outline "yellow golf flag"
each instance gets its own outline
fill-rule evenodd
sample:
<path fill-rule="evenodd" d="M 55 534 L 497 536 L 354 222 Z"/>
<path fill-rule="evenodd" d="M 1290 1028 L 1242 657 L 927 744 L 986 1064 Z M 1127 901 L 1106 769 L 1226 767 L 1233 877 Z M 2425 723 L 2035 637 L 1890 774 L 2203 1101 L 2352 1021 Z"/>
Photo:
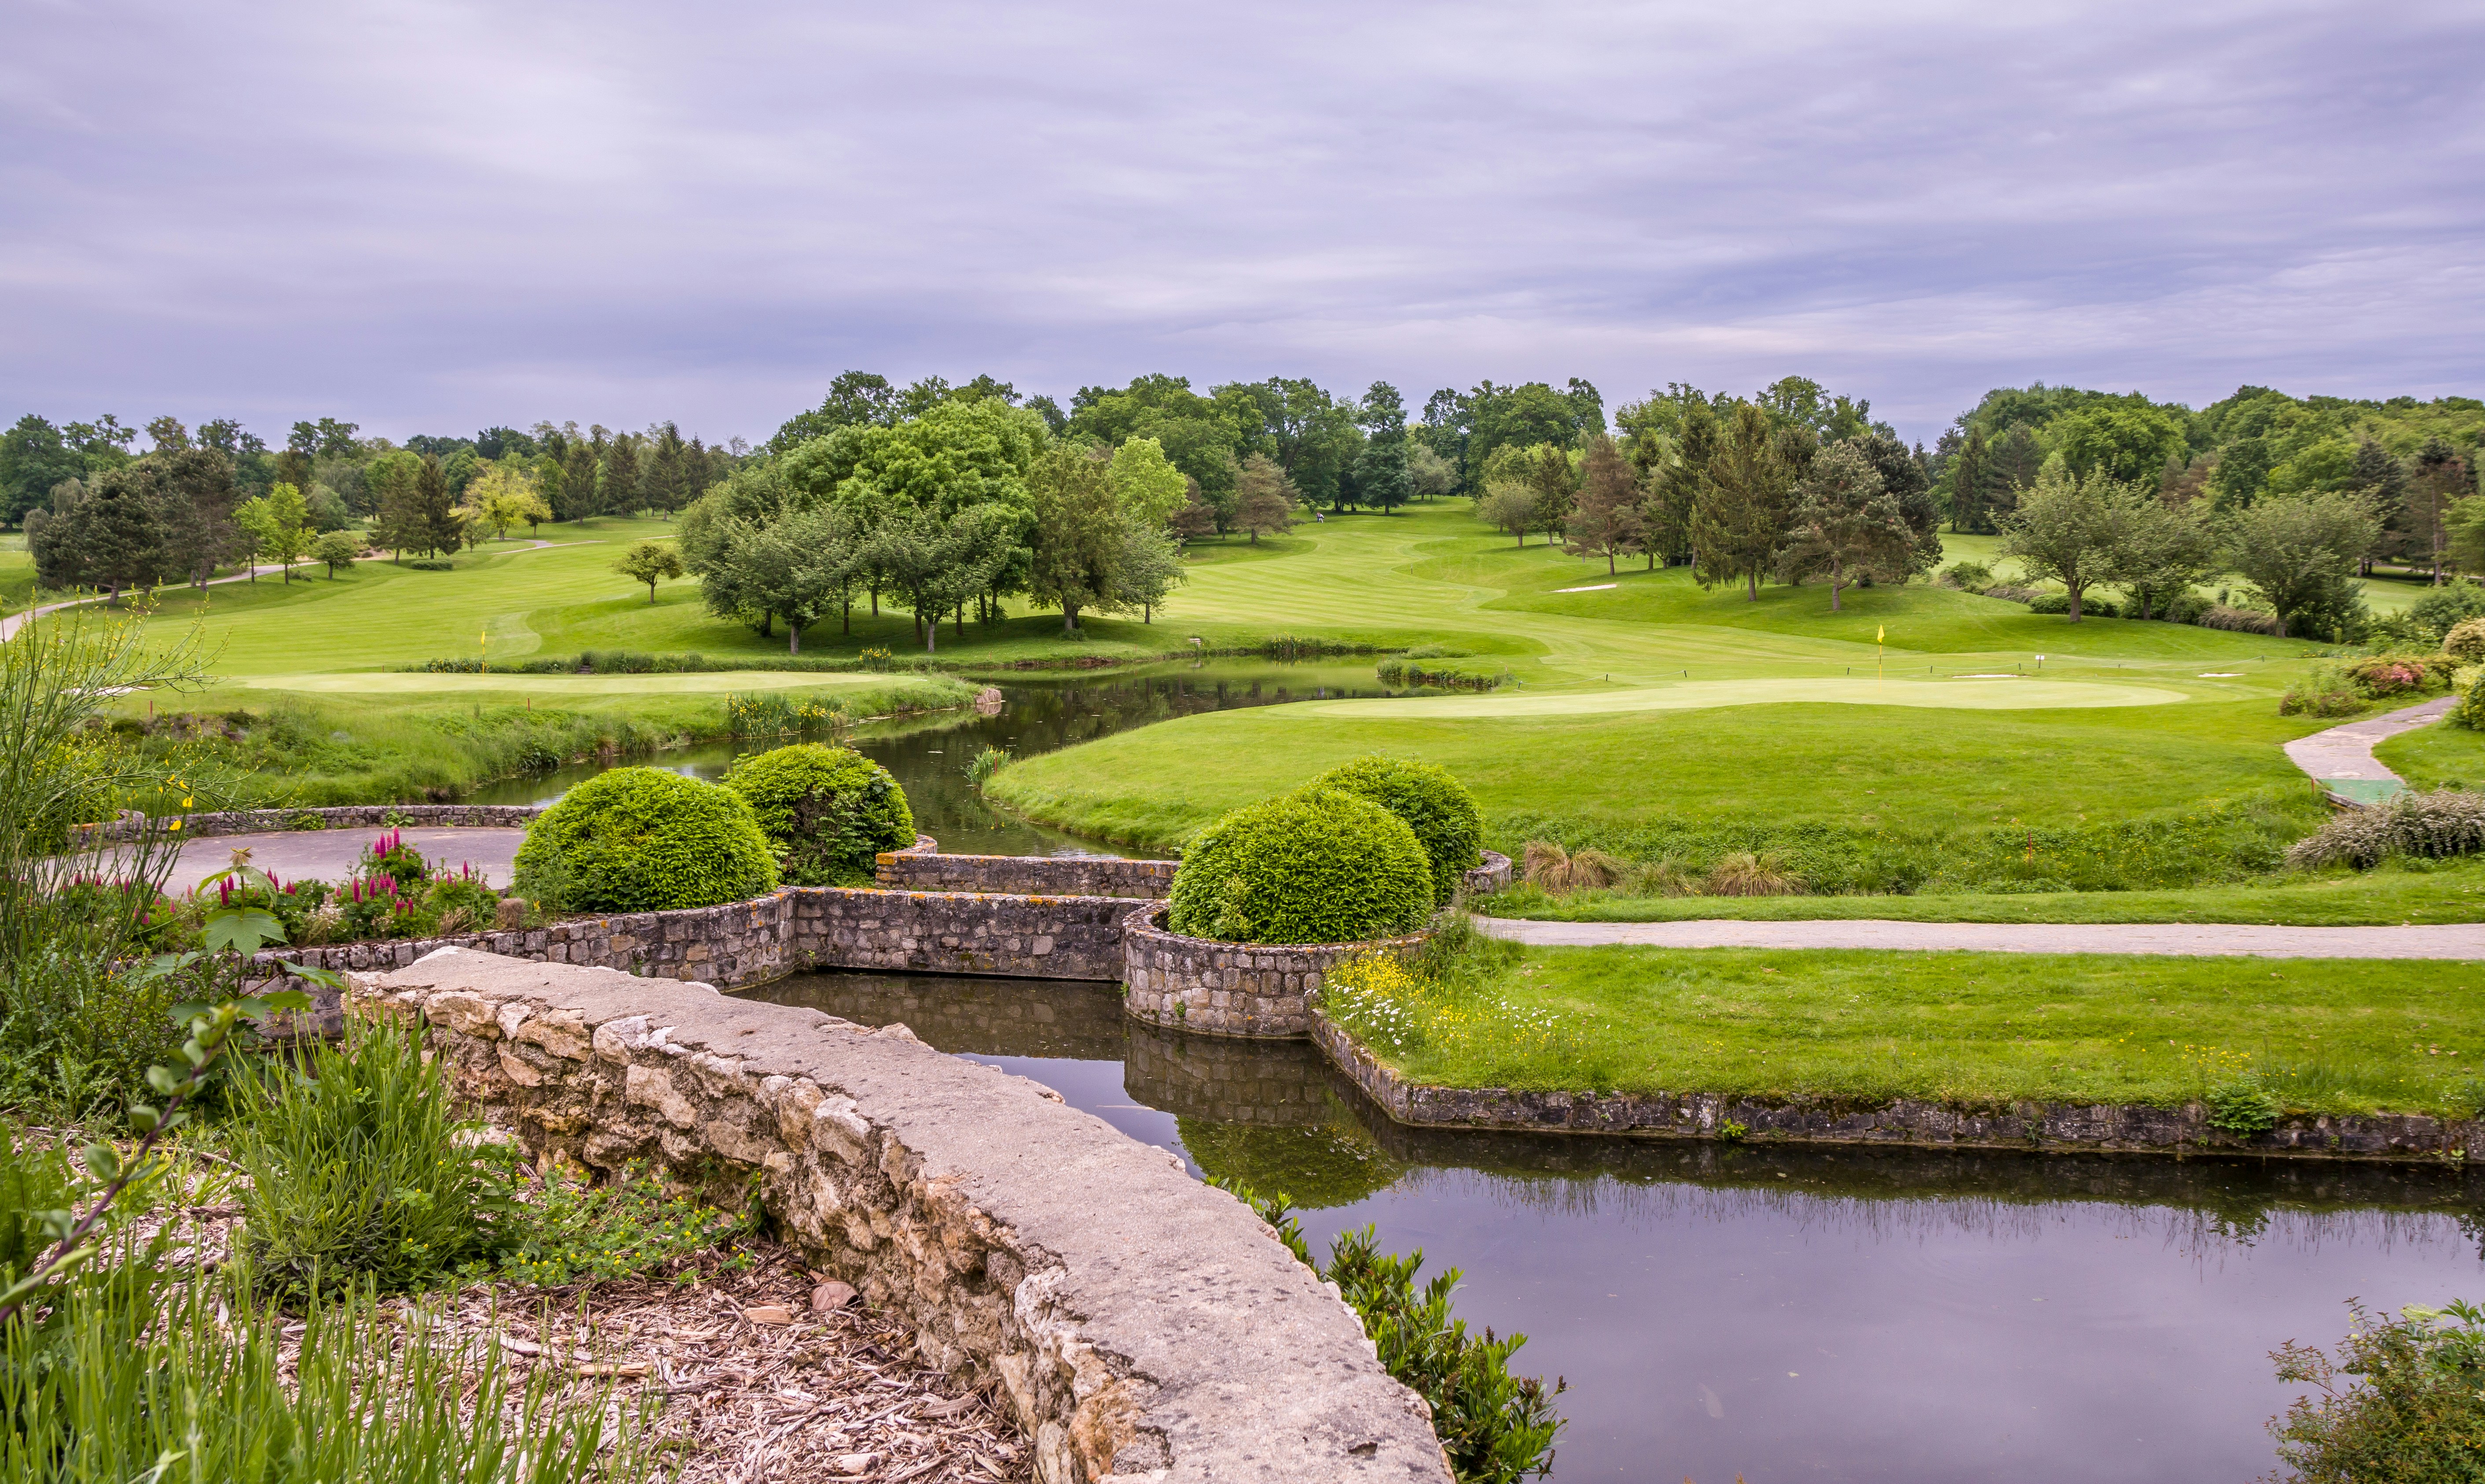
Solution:
<path fill-rule="evenodd" d="M 1876 644 L 1885 642 L 1886 634 L 1886 625 L 1876 628 Z"/>

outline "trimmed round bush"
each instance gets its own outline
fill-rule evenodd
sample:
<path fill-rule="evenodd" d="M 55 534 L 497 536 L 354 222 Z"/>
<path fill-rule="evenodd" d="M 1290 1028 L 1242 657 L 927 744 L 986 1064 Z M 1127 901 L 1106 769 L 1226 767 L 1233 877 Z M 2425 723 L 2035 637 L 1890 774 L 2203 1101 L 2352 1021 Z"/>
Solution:
<path fill-rule="evenodd" d="M 769 842 L 745 798 L 723 786 L 656 768 L 633 767 L 611 770 L 582 783 L 532 822 L 515 859 L 517 894 L 561 911 L 632 912 L 702 907 L 751 897 L 775 889 L 779 881 Z"/>
<path fill-rule="evenodd" d="M 1365 798 L 1335 788 L 1311 787 L 1231 811 L 1208 827 L 1187 846 L 1170 893 L 1169 926 L 1178 934 L 1234 942 L 1286 944 L 1356 942 L 1411 932 L 1428 921 L 1434 900 L 1431 871 L 1423 849 L 1406 821 Z"/>
<path fill-rule="evenodd" d="M 1376 803 L 1407 824 L 1427 856 L 1435 902 L 1446 901 L 1461 882 L 1464 872 L 1481 865 L 1482 815 L 1470 792 L 1446 769 L 1437 765 L 1371 754 L 1346 762 L 1314 780 L 1311 786 L 1339 788 Z"/>
<path fill-rule="evenodd" d="M 2466 664 L 2485 663 L 2485 616 L 2461 620 L 2449 628 L 2443 641 L 2443 652 Z"/>
<path fill-rule="evenodd" d="M 874 877 L 877 853 L 912 847 L 916 828 L 902 788 L 885 768 L 855 751 L 819 744 L 798 744 L 739 759 L 726 776 L 724 784 L 748 802 L 778 855 L 786 882 L 808 886 L 870 884 Z"/>

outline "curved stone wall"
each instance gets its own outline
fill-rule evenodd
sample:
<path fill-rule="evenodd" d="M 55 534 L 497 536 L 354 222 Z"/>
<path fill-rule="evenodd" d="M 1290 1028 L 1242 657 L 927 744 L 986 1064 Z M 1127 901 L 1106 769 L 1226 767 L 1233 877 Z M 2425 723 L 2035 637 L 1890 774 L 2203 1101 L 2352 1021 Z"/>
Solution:
<path fill-rule="evenodd" d="M 1177 1158 L 1131 1140 L 1030 1081 L 930 1050 L 898 1027 L 877 1033 L 813 1010 L 721 997 L 712 987 L 450 949 L 386 975 L 356 976 L 357 1008 L 419 1019 L 464 1097 L 514 1131 L 532 1155 L 610 1170 L 642 1158 L 724 1195 L 751 1189 L 814 1267 L 851 1281 L 872 1305 L 906 1317 L 925 1360 L 997 1389 L 1030 1439 L 1043 1484 L 1448 1484 L 1452 1476 L 1422 1402 L 1383 1371 L 1357 1319 L 1236 1199 L 1189 1178 Z"/>
<path fill-rule="evenodd" d="M 327 829 L 386 828 L 392 815 L 405 825 L 424 827 L 480 826 L 526 827 L 543 811 L 539 806 L 451 805 L 408 804 L 255 810 L 193 813 L 180 817 L 180 833 L 194 837 Z M 160 821 L 126 815 L 119 820 L 77 827 L 109 839 L 127 838 L 156 826 Z"/>
<path fill-rule="evenodd" d="M 1430 933 L 1366 943 L 1312 945 L 1235 944 L 1176 935 L 1162 925 L 1168 908 L 1154 903 L 1131 915 L 1122 925 L 1126 1008 L 1139 1020 L 1172 1029 L 1220 1035 L 1297 1038 L 1311 1034 L 1309 1001 L 1329 970 L 1343 960 L 1379 951 L 1406 952 L 1421 945 Z"/>

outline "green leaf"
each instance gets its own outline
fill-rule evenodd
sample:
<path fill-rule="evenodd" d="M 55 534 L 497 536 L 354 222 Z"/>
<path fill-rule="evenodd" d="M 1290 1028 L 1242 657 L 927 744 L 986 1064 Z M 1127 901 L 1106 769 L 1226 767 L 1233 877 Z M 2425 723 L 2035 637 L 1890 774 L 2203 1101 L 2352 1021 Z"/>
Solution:
<path fill-rule="evenodd" d="M 169 1098 L 178 1094 L 185 1080 L 181 1075 L 164 1066 L 150 1066 L 146 1075 L 149 1085 L 159 1094 Z"/>
<path fill-rule="evenodd" d="M 218 911 L 207 915 L 204 931 L 205 942 L 211 950 L 235 952 L 244 956 L 254 954 L 268 943 L 285 944 L 287 940 L 283 924 L 271 914 L 258 908 L 238 908 Z"/>
<path fill-rule="evenodd" d="M 95 1142 L 87 1145 L 82 1152 L 82 1162 L 99 1180 L 110 1181 L 122 1174 L 123 1164 L 119 1153 L 108 1144 Z"/>

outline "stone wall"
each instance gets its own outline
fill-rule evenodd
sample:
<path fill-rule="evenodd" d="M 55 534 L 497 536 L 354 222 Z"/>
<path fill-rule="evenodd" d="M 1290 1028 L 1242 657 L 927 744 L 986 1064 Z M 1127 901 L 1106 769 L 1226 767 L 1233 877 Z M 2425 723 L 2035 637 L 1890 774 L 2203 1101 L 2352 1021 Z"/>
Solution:
<path fill-rule="evenodd" d="M 1711 1093 L 1637 1094 L 1445 1087 L 1411 1082 L 1379 1060 L 1326 1017 L 1314 1011 L 1310 1034 L 1328 1058 L 1396 1122 L 1416 1127 L 1778 1141 L 2118 1151 L 2226 1151 L 2314 1157 L 2485 1159 L 2485 1120 L 2451 1121 L 2417 1114 L 2297 1115 L 2259 1135 L 2240 1136 L 2212 1127 L 2203 1106 L 2022 1104 L 1980 1111 L 1905 1098 L 1881 1104 L 1827 1098 L 1784 1102 Z M 1728 1123 L 1741 1124 L 1743 1133 L 1728 1136 Z"/>
<path fill-rule="evenodd" d="M 915 847 L 877 856 L 876 885 L 888 889 L 947 892 L 1104 896 L 1161 900 L 1168 898 L 1179 861 L 1127 860 L 1093 857 L 1010 857 L 939 854 L 930 837 L 919 837 Z M 1509 858 L 1488 850 L 1481 866 L 1464 873 L 1466 894 L 1477 898 L 1508 888 L 1513 876 Z"/>
<path fill-rule="evenodd" d="M 192 837 L 325 829 L 386 828 L 389 815 L 396 814 L 405 825 L 426 827 L 468 826 L 526 827 L 542 811 L 537 806 L 447 805 L 407 804 L 239 811 L 193 813 L 181 817 L 180 833 Z M 97 833 L 106 839 L 127 838 L 164 823 L 132 815 L 115 821 L 79 826 L 79 830 Z"/>
<path fill-rule="evenodd" d="M 791 961 L 806 966 L 1099 980 L 1118 979 L 1122 969 L 1122 921 L 1145 902 L 1122 898 L 797 888 L 788 890 L 794 898 Z"/>
<path fill-rule="evenodd" d="M 1310 1032 L 1309 998 L 1321 987 L 1325 973 L 1340 961 L 1377 951 L 1406 952 L 1420 945 L 1429 934 L 1359 944 L 1299 945 L 1233 944 L 1176 935 L 1162 927 L 1166 908 L 1152 904 L 1131 915 L 1123 925 L 1123 977 L 1129 1013 L 1150 1024 L 1200 1033 L 1259 1037 L 1303 1037 Z"/>
<path fill-rule="evenodd" d="M 713 988 L 448 948 L 390 974 L 358 977 L 357 1007 L 423 1021 L 462 1095 L 516 1133 L 531 1154 L 609 1170 L 642 1158 L 725 1193 L 755 1179 L 760 1200 L 812 1267 L 851 1281 L 870 1304 L 910 1323 L 924 1360 L 997 1391 L 1029 1438 L 1042 1484 L 1449 1484 L 1451 1474 L 1421 1401 L 1383 1372 L 1355 1317 L 1237 1200 L 1187 1177 L 1179 1159 L 1128 1139 L 1032 1082 L 930 1050 L 897 1028 L 876 1033 L 812 1010 L 722 998 Z"/>
<path fill-rule="evenodd" d="M 996 893 L 1057 896 L 1066 895 L 1161 900 L 1168 896 L 1178 862 L 1082 857 L 1015 857 L 939 854 L 918 849 L 879 855 L 875 883 L 886 889 L 963 893 Z"/>

